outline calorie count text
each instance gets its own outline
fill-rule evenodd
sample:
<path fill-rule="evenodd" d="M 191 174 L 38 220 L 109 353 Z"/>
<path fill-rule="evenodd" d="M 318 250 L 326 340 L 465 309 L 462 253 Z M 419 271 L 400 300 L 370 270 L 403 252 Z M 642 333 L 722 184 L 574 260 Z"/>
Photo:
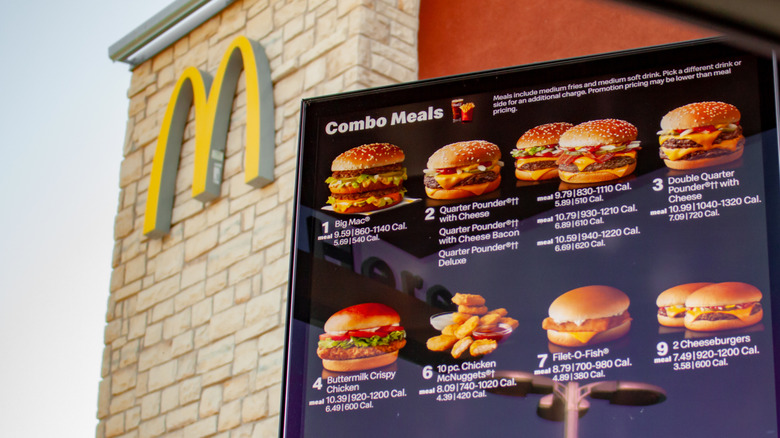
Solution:
<path fill-rule="evenodd" d="M 495 368 L 497 364 L 495 361 L 477 360 L 479 361 L 468 361 L 461 364 L 441 364 L 436 366 L 428 365 L 423 367 L 422 374 L 423 379 L 430 380 L 436 377 L 437 386 L 419 390 L 419 395 L 434 395 L 437 402 L 478 399 L 487 397 L 487 390 L 518 386 L 514 377 L 496 378 Z"/>
<path fill-rule="evenodd" d="M 737 170 L 722 170 L 720 171 L 707 171 L 679 176 L 669 176 L 665 179 L 656 177 L 653 181 L 653 190 L 659 192 L 665 190 L 668 195 L 667 199 L 668 205 L 660 210 L 654 210 L 650 212 L 650 216 L 666 215 L 669 222 L 681 222 L 685 221 L 719 217 L 721 213 L 718 208 L 728 208 L 752 205 L 763 203 L 759 195 L 751 194 L 723 197 L 709 200 L 705 199 L 704 193 L 727 189 L 737 189 L 741 184 L 740 179 L 736 177 Z"/>
<path fill-rule="evenodd" d="M 403 231 L 408 228 L 406 222 L 376 225 L 366 225 L 370 220 L 369 215 L 362 218 L 351 218 L 347 220 L 336 219 L 334 223 L 336 230 L 330 231 L 330 222 L 327 221 L 322 223 L 322 235 L 318 236 L 318 240 L 331 240 L 334 246 L 341 246 L 379 241 L 379 234 L 390 232 Z"/>
<path fill-rule="evenodd" d="M 579 349 L 562 353 L 544 353 L 536 355 L 539 360 L 538 367 L 534 371 L 534 375 L 552 375 L 552 381 L 576 381 L 606 378 L 607 370 L 630 367 L 633 365 L 630 358 L 610 358 L 606 357 L 610 352 L 608 347 L 601 348 Z M 548 359 L 553 362 L 548 364 Z"/>
<path fill-rule="evenodd" d="M 346 394 L 328 395 L 321 400 L 325 406 L 325 412 L 339 412 L 370 409 L 374 408 L 374 401 L 378 401 L 393 398 L 402 398 L 407 396 L 406 389 L 394 389 L 378 390 L 366 392 L 358 392 Z M 319 400 L 313 404 L 319 403 Z"/>
<path fill-rule="evenodd" d="M 707 347 L 713 346 L 716 348 L 707 348 L 687 350 L 687 348 L 698 348 L 702 343 L 692 343 L 687 340 L 673 341 L 671 352 L 667 342 L 663 341 L 659 342 L 656 347 L 658 357 L 654 358 L 654 364 L 672 364 L 672 371 L 684 371 L 729 366 L 728 358 L 732 358 L 759 355 L 760 353 L 757 345 L 739 345 L 752 342 L 749 336 L 727 338 L 714 338 L 717 342 L 703 343 Z M 678 352 L 674 350 L 685 350 Z"/>
<path fill-rule="evenodd" d="M 553 227 L 557 230 L 595 226 L 605 224 L 606 217 L 634 213 L 638 211 L 636 204 L 622 204 L 559 212 L 547 217 L 537 219 L 537 224 L 553 223 Z M 607 245 L 606 239 L 628 236 L 634 236 L 642 233 L 637 225 L 617 228 L 609 228 L 586 232 L 558 235 L 548 239 L 537 241 L 536 246 L 551 246 L 555 252 L 564 252 L 603 247 Z M 537 202 L 554 201 L 555 208 L 583 205 L 594 203 L 603 202 L 605 194 L 617 194 L 632 190 L 631 182 L 619 182 L 613 184 L 556 191 L 551 194 L 537 197 Z"/>

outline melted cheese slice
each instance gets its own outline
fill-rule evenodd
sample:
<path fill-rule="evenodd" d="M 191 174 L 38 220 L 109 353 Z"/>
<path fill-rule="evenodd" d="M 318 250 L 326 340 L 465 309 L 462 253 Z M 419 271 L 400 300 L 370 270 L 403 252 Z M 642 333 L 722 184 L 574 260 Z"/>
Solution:
<path fill-rule="evenodd" d="M 694 133 L 682 136 L 663 135 L 659 137 L 660 144 L 671 138 L 687 139 L 695 142 L 701 146 L 689 148 L 667 148 L 662 146 L 660 149 L 670 160 L 674 161 L 682 159 L 685 156 L 695 151 L 707 151 L 713 149 L 723 149 L 731 151 L 736 151 L 741 136 L 730 140 L 725 140 L 717 144 L 712 143 L 719 135 L 721 131 L 715 131 L 710 133 Z"/>
<path fill-rule="evenodd" d="M 695 307 L 691 308 L 687 308 L 688 314 L 693 316 L 694 319 L 702 314 L 707 313 L 712 313 L 714 312 L 731 314 L 735 316 L 741 320 L 745 320 L 746 318 L 750 316 L 753 306 L 744 309 L 722 310 L 706 310 L 706 308 Z"/>
<path fill-rule="evenodd" d="M 668 317 L 675 317 L 680 314 L 686 312 L 686 307 L 679 305 L 673 305 L 671 306 L 666 306 L 665 309 Z"/>
<path fill-rule="evenodd" d="M 582 343 L 585 344 L 591 340 L 598 332 L 592 331 L 585 331 L 581 332 L 568 332 L 570 335 Z"/>
<path fill-rule="evenodd" d="M 572 163 L 578 167 L 579 171 L 583 171 L 587 166 L 596 162 L 597 161 L 584 156 L 580 156 Z M 599 171 L 607 172 L 616 175 L 617 177 L 621 177 L 625 176 L 628 172 L 628 166 L 623 166 L 619 168 L 609 169 L 602 169 Z M 636 159 L 637 155 L 637 151 L 630 151 L 626 152 L 616 153 L 615 156 L 628 156 L 632 158 Z"/>
<path fill-rule="evenodd" d="M 466 172 L 460 172 L 462 173 L 444 174 L 438 174 L 434 177 L 437 182 L 443 189 L 448 190 L 450 189 L 465 179 L 473 175 L 472 173 Z M 475 189 L 469 185 L 465 187 L 459 187 L 459 189 L 471 191 Z M 495 173 L 500 173 L 500 166 L 494 166 L 491 170 Z M 484 184 L 472 185 L 476 187 L 489 184 L 488 182 Z M 480 192 L 475 194 L 480 194 L 484 192 L 484 188 Z"/>
<path fill-rule="evenodd" d="M 527 163 L 537 162 L 542 161 L 554 161 L 558 158 L 552 157 L 529 157 L 527 158 L 522 158 L 517 160 L 516 164 L 516 168 L 519 170 L 521 166 Z M 524 170 L 520 170 L 523 172 L 530 172 L 530 178 L 534 180 L 538 180 L 548 173 L 552 171 L 557 171 L 557 166 L 555 167 L 545 168 L 532 171 Z"/>

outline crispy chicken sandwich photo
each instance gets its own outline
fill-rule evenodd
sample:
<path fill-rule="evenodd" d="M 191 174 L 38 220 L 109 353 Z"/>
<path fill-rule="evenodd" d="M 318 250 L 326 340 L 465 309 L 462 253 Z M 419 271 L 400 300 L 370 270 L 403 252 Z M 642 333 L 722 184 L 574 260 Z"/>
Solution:
<path fill-rule="evenodd" d="M 558 167 L 556 162 L 561 152 L 558 146 L 560 136 L 574 125 L 564 122 L 557 122 L 537 126 L 527 131 L 517 140 L 516 149 L 511 151 L 511 155 L 516 159 L 515 168 L 515 175 L 518 180 L 531 181 L 554 179 L 558 177 Z"/>
<path fill-rule="evenodd" d="M 563 133 L 560 138 L 559 147 L 562 152 L 557 161 L 559 178 L 565 183 L 594 183 L 608 181 L 620 178 L 630 174 L 635 170 L 637 163 L 637 152 L 641 147 L 637 140 L 638 130 L 634 125 L 626 121 L 617 119 L 602 119 L 587 122 L 577 125 Z"/>
<path fill-rule="evenodd" d="M 394 363 L 397 359 L 399 350 L 406 345 L 405 329 L 400 324 L 400 317 L 395 310 L 386 305 L 378 303 L 364 303 L 345 308 L 333 314 L 326 322 L 324 326 L 325 333 L 320 335 L 316 354 L 322 359 L 324 369 L 331 371 L 342 372 L 356 371 L 381 367 Z"/>
<path fill-rule="evenodd" d="M 742 156 L 745 142 L 739 122 L 741 117 L 739 110 L 731 104 L 720 102 L 700 102 L 689 104 L 670 111 L 661 119 L 661 131 L 659 131 L 660 157 L 670 169 L 686 170 L 718 165 L 737 160 Z"/>
<path fill-rule="evenodd" d="M 455 199 L 481 195 L 497 189 L 501 182 L 500 170 L 502 165 L 500 149 L 495 144 L 481 140 L 473 140 L 454 143 L 445 146 L 436 151 L 428 160 L 424 180 L 426 194 L 432 199 Z"/>
<path fill-rule="evenodd" d="M 334 159 L 331 167 L 332 175 L 324 181 L 328 184 L 331 193 L 327 203 L 332 205 L 334 211 L 340 213 L 357 213 L 368 212 L 390 207 L 399 203 L 403 200 L 404 193 L 403 182 L 407 178 L 406 169 L 402 166 L 405 156 L 403 150 L 397 146 L 386 143 L 372 143 L 353 148 L 341 154 Z"/>
<path fill-rule="evenodd" d="M 549 317 L 543 320 L 542 328 L 547 330 L 548 340 L 554 344 L 567 347 L 580 347 L 615 340 L 627 334 L 631 324 L 631 318 L 628 312 L 630 300 L 626 294 L 614 287 L 599 285 L 593 285 L 574 289 L 561 295 L 553 301 L 549 308 Z"/>

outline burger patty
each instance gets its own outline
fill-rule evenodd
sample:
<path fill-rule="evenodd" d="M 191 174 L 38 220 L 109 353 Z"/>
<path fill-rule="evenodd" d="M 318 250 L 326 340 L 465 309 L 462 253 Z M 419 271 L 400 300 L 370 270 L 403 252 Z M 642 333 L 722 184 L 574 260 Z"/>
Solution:
<path fill-rule="evenodd" d="M 387 345 L 380 345 L 373 347 L 361 347 L 341 348 L 337 347 L 331 348 L 317 348 L 317 354 L 321 359 L 334 360 L 345 360 L 371 357 L 394 352 L 399 350 L 404 347 L 406 343 L 405 339 L 394 341 Z"/>
<path fill-rule="evenodd" d="M 356 177 L 362 174 L 372 175 L 390 172 L 395 171 L 399 171 L 403 169 L 402 163 L 398 163 L 390 165 L 384 166 L 371 168 L 343 171 L 334 171 L 331 176 L 338 179 L 347 178 Z"/>
<path fill-rule="evenodd" d="M 364 199 L 373 196 L 378 198 L 380 197 L 397 193 L 401 190 L 401 186 L 395 186 L 387 189 L 364 192 L 342 194 L 336 193 L 332 193 L 331 196 L 336 199 L 341 200 L 353 200 Z"/>
<path fill-rule="evenodd" d="M 466 185 L 471 185 L 494 181 L 499 178 L 499 174 L 491 171 L 482 172 L 476 173 L 468 177 L 457 183 L 454 187 Z M 424 178 L 424 186 L 431 189 L 443 189 L 440 184 L 436 181 L 435 177 L 426 175 Z"/>
<path fill-rule="evenodd" d="M 716 312 L 711 312 L 703 313 L 693 320 L 695 321 L 714 321 L 733 320 L 739 318 L 733 314 L 715 311 Z M 757 303 L 752 307 L 750 315 L 754 315 L 762 310 L 761 304 Z"/>
<path fill-rule="evenodd" d="M 718 148 L 707 150 L 698 150 L 684 156 L 681 160 L 688 160 L 708 158 L 734 153 L 734 151 Z M 691 148 L 700 147 L 700 145 L 688 139 L 669 139 L 661 146 L 669 148 Z M 662 149 L 659 149 L 659 155 L 661 159 L 669 159 L 663 151 Z M 738 149 L 744 146 L 744 139 L 737 143 L 737 149 Z M 668 146 L 670 142 L 676 146 Z M 721 143 L 720 142 L 714 143 L 713 144 Z"/>
<path fill-rule="evenodd" d="M 635 164 L 636 160 L 630 156 L 623 155 L 617 156 L 602 163 L 595 162 L 587 166 L 581 171 L 574 163 L 561 165 L 558 166 L 559 170 L 567 172 L 590 172 L 607 169 L 613 169 Z"/>
<path fill-rule="evenodd" d="M 517 167 L 517 169 L 525 171 L 533 171 L 550 168 L 557 168 L 556 159 L 552 159 L 550 160 L 534 161 L 530 162 L 526 162 Z"/>

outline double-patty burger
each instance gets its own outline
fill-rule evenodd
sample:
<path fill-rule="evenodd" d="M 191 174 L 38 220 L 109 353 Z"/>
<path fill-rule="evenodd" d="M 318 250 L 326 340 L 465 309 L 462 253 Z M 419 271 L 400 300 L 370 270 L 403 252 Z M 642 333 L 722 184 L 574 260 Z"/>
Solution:
<path fill-rule="evenodd" d="M 638 130 L 633 124 L 619 119 L 604 119 L 586 122 L 577 125 L 563 133 L 560 138 L 559 145 L 562 153 L 558 159 L 558 173 L 562 181 L 572 183 L 591 183 L 607 181 L 620 178 L 629 174 L 635 170 L 637 163 L 637 152 L 640 148 L 637 138 Z"/>
<path fill-rule="evenodd" d="M 326 370 L 341 372 L 364 370 L 389 365 L 397 360 L 399 350 L 406 344 L 404 328 L 400 324 L 400 317 L 395 310 L 386 305 L 378 303 L 364 303 L 345 308 L 333 314 L 324 325 L 325 333 L 319 336 L 317 354 L 321 359 Z"/>
<path fill-rule="evenodd" d="M 432 199 L 454 199 L 475 196 L 490 192 L 498 188 L 501 182 L 500 169 L 502 165 L 500 149 L 495 144 L 481 140 L 473 140 L 454 143 L 445 146 L 436 151 L 428 160 L 424 180 L 426 194 Z"/>
<path fill-rule="evenodd" d="M 564 122 L 557 122 L 537 126 L 525 132 L 518 140 L 516 144 L 516 149 L 512 150 L 511 155 L 516 159 L 515 174 L 517 180 L 532 181 L 552 179 L 558 177 L 558 167 L 556 162 L 561 152 L 558 146 L 560 136 L 575 125 Z"/>
<path fill-rule="evenodd" d="M 547 330 L 548 339 L 551 343 L 568 347 L 577 347 L 610 341 L 621 337 L 627 334 L 630 328 L 631 320 L 628 310 L 630 299 L 625 293 L 613 287 L 600 285 L 594 285 L 574 289 L 561 295 L 553 301 L 549 308 L 549 317 L 543 321 L 542 328 Z"/>
<path fill-rule="evenodd" d="M 405 157 L 402 149 L 397 146 L 386 143 L 372 143 L 353 148 L 341 154 L 335 158 L 331 166 L 332 176 L 326 179 L 331 193 L 327 203 L 332 205 L 334 211 L 341 213 L 355 213 L 368 212 L 392 206 L 402 201 L 404 193 L 403 182 L 407 177 L 406 170 L 402 164 Z"/>
<path fill-rule="evenodd" d="M 686 105 L 670 111 L 662 119 L 659 134 L 660 149 L 659 154 L 669 168 L 681 170 L 698 168 L 723 164 L 739 159 L 742 155 L 745 141 L 739 124 L 741 115 L 738 109 L 731 104 L 720 102 L 700 102 Z"/>

